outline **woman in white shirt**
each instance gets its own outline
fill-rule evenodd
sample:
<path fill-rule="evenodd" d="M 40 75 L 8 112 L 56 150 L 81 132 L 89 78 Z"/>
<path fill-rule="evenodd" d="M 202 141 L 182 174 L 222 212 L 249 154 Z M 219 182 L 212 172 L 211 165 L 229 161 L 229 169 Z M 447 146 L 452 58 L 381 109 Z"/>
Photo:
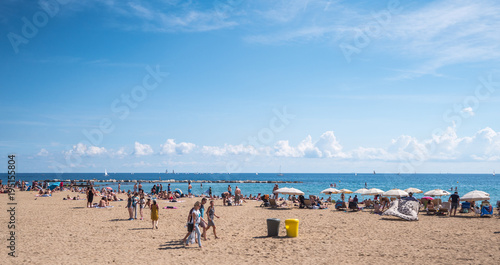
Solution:
<path fill-rule="evenodd" d="M 201 241 L 201 234 L 199 229 L 199 225 L 201 221 L 205 222 L 205 220 L 201 217 L 200 206 L 200 202 L 198 201 L 194 204 L 194 208 L 191 215 L 190 222 L 191 223 L 193 223 L 194 227 L 194 232 L 196 235 L 199 247 L 202 248 Z M 193 236 L 193 232 L 189 237 L 186 245 L 190 243 L 188 242 L 191 242 L 191 237 Z"/>

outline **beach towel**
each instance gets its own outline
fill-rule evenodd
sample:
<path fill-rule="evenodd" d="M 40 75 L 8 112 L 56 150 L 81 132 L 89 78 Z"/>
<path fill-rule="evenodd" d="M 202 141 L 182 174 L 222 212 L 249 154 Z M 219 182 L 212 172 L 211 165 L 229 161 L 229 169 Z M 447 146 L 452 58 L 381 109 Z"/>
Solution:
<path fill-rule="evenodd" d="M 177 207 L 173 206 L 165 206 L 167 207 L 163 207 L 163 209 L 177 209 Z"/>
<path fill-rule="evenodd" d="M 415 201 L 411 200 L 396 200 L 392 202 L 391 203 L 389 209 L 388 209 L 381 215 L 389 215 L 394 216 L 410 221 L 418 221 L 419 203 Z"/>
<path fill-rule="evenodd" d="M 108 208 L 112 208 L 115 206 L 107 206 L 103 207 L 95 206 L 96 207 L 92 207 L 94 208 L 101 209 Z"/>

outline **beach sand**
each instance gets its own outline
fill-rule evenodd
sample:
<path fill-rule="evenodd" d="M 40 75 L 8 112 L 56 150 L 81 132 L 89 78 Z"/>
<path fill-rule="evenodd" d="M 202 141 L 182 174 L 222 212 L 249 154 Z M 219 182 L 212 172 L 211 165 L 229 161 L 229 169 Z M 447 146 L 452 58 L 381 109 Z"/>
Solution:
<path fill-rule="evenodd" d="M 188 199 L 181 203 L 159 202 L 161 208 L 175 205 L 178 209 L 160 209 L 159 230 L 151 230 L 150 209 L 144 209 L 145 220 L 127 221 L 126 201 L 110 202 L 115 207 L 107 209 L 86 209 L 86 201 L 62 200 L 67 194 L 75 197 L 77 193 L 59 192 L 48 198 L 36 198 L 32 192 L 17 192 L 16 227 L 16 258 L 8 257 L 6 245 L 8 215 L 6 214 L 7 194 L 0 194 L 0 231 L 4 239 L 1 264 L 103 264 L 107 263 L 126 264 L 162 264 L 166 263 L 181 264 L 246 264 L 251 263 L 286 264 L 384 264 L 391 262 L 406 264 L 500 264 L 500 220 L 497 215 L 492 218 L 476 218 L 471 214 L 448 218 L 421 214 L 419 222 L 410 222 L 391 217 L 386 218 L 367 212 L 340 212 L 335 210 L 283 209 L 259 208 L 260 202 L 249 202 L 241 206 L 224 207 L 221 200 L 216 200 L 216 212 L 221 218 L 216 220 L 220 239 L 214 240 L 211 230 L 207 233 L 210 240 L 203 242 L 203 250 L 195 244 L 185 247 L 180 242 L 187 232 L 185 226 L 187 215 L 196 198 Z M 299 238 L 287 238 L 283 222 L 288 218 L 300 219 Z M 281 218 L 279 237 L 267 238 L 266 218 Z M 125 199 L 125 194 L 118 197 Z"/>

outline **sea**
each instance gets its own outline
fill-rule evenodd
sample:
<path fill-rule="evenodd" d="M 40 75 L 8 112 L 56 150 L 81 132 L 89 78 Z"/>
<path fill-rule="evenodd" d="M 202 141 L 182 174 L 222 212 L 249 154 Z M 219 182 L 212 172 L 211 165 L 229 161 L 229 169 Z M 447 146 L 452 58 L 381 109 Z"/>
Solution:
<path fill-rule="evenodd" d="M 95 182 L 97 188 L 110 187 L 115 190 L 119 187 L 117 182 L 108 182 L 111 180 L 163 181 L 170 180 L 181 181 L 185 180 L 198 181 L 207 181 L 200 183 L 192 183 L 192 193 L 199 195 L 207 192 L 210 186 L 214 195 L 218 195 L 226 191 L 230 184 L 233 191 L 237 185 L 244 195 L 271 194 L 275 183 L 209 183 L 209 181 L 276 181 L 301 182 L 299 183 L 278 183 L 279 187 L 291 187 L 301 190 L 307 195 L 318 195 L 325 198 L 329 196 L 319 192 L 333 185 L 338 189 L 347 189 L 354 191 L 363 188 L 377 188 L 385 191 L 396 188 L 404 190 L 411 187 L 420 189 L 424 192 L 435 189 L 442 189 L 451 192 L 457 190 L 460 196 L 474 190 L 479 190 L 489 193 L 493 205 L 500 199 L 500 177 L 492 174 L 388 174 L 380 173 L 375 174 L 349 173 L 285 173 L 281 176 L 275 173 L 233 173 L 229 174 L 224 173 L 115 173 L 110 172 L 107 177 L 102 173 L 17 173 L 16 179 L 31 182 L 35 180 L 51 180 L 55 179 L 64 180 L 103 180 L 107 182 Z M 170 184 L 172 190 L 179 189 L 187 193 L 188 184 L 175 182 Z M 124 182 L 120 184 L 122 190 L 133 190 L 133 182 Z M 151 183 L 143 182 L 143 188 L 148 192 L 156 183 Z M 5 185 L 7 181 L 7 173 L 1 173 L 0 178 Z M 341 195 L 333 194 L 331 199 L 337 199 Z M 166 190 L 168 184 L 162 181 L 163 189 Z M 415 194 L 415 197 L 420 198 L 423 194 Z"/>

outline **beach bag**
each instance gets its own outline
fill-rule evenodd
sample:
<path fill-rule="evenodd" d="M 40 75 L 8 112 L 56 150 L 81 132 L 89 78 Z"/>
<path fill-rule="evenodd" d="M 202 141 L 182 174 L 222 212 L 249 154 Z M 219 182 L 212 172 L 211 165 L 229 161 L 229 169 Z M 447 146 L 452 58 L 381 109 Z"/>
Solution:
<path fill-rule="evenodd" d="M 194 224 L 193 223 L 189 223 L 188 222 L 187 227 L 188 232 L 193 232 L 194 228 Z"/>

